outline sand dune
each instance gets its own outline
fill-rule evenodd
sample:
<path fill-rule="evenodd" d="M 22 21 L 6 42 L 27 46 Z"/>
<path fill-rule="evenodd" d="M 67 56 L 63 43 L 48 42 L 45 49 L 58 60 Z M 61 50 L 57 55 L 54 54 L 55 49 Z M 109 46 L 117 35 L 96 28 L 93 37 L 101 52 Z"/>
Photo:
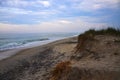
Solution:
<path fill-rule="evenodd" d="M 95 40 L 90 40 L 86 41 L 86 45 L 83 51 L 75 53 L 77 43 L 77 37 L 75 37 L 59 40 L 42 46 L 26 49 L 20 51 L 16 54 L 6 59 L 1 60 L 0 63 L 0 80 L 119 80 L 120 78 L 120 61 L 119 63 L 120 57 L 120 42 L 119 44 L 120 37 L 104 35 L 97 35 L 96 37 L 95 35 Z M 65 62 L 69 61 L 71 64 L 69 65 Z"/>

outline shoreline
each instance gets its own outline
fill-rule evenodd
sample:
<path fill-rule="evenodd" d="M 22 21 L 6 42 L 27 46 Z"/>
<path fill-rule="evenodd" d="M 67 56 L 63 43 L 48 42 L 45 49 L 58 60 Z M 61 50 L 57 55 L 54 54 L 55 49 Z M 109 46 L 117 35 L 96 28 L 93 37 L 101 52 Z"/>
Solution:
<path fill-rule="evenodd" d="M 62 60 L 67 60 L 68 58 L 67 56 L 71 54 L 72 50 L 73 50 L 77 43 L 77 37 L 71 37 L 67 38 L 54 41 L 44 45 L 36 47 L 26 49 L 22 50 L 21 50 L 12 56 L 4 59 L 0 60 L 0 80 L 6 79 L 9 80 L 18 80 L 17 77 L 18 78 L 22 78 L 20 79 L 19 80 L 27 80 L 29 78 L 31 78 L 30 80 L 36 80 L 34 79 L 32 79 L 32 77 L 34 78 L 34 73 L 37 72 L 39 73 L 37 74 L 40 78 L 40 80 L 42 80 L 43 77 L 43 75 L 46 75 L 46 72 L 49 72 L 55 64 L 61 61 Z M 21 74 L 25 75 L 23 78 Z M 28 77 L 27 74 L 30 74 Z M 48 79 L 43 79 L 43 80 L 47 80 Z M 70 54 L 66 54 L 66 52 L 68 53 Z M 39 72 L 40 70 L 40 74 Z"/>
<path fill-rule="evenodd" d="M 30 43 L 27 44 L 23 47 L 22 47 L 11 49 L 0 51 L 0 61 L 6 59 L 15 55 L 24 50 L 30 49 L 43 46 L 46 45 L 56 42 L 63 41 L 61 40 L 72 38 L 77 36 L 70 36 L 72 37 L 67 37 L 55 39 L 51 40 L 41 41 Z"/>

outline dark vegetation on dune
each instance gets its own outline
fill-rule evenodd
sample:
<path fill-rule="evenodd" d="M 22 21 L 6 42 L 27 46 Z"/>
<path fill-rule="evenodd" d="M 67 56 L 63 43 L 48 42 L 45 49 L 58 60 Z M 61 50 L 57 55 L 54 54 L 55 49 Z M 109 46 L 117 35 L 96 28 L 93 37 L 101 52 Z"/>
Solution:
<path fill-rule="evenodd" d="M 99 35 L 109 35 L 116 36 L 120 36 L 120 29 L 116 29 L 111 27 L 106 28 L 108 29 L 103 29 L 99 30 L 91 29 L 87 31 L 82 34 L 81 33 L 78 37 L 78 44 L 77 44 L 75 53 L 78 52 L 83 51 L 81 50 L 85 50 L 84 49 L 87 44 L 85 43 L 88 41 L 95 41 L 94 36 Z M 116 42 L 120 42 L 120 41 L 117 40 Z"/>
<path fill-rule="evenodd" d="M 115 29 L 117 28 L 108 27 L 107 29 L 103 29 L 99 30 L 91 29 L 80 35 L 90 35 L 88 34 L 97 35 L 109 35 L 120 36 L 120 29 L 119 28 Z"/>
<path fill-rule="evenodd" d="M 67 75 L 71 69 L 71 65 L 70 67 L 71 62 L 69 61 L 63 61 L 65 62 L 61 62 L 57 64 L 55 68 L 51 71 L 51 75 L 52 73 L 50 80 L 60 80 L 64 75 L 68 76 Z"/>

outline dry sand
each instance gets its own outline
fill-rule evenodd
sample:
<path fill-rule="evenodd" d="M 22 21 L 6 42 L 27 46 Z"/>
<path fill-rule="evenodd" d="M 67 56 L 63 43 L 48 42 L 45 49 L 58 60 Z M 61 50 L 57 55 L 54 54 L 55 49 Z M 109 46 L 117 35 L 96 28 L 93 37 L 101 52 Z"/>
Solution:
<path fill-rule="evenodd" d="M 71 52 L 74 48 L 75 47 L 77 42 L 77 38 L 75 37 L 71 37 L 73 38 L 69 38 L 55 41 L 51 43 L 44 45 L 36 47 L 25 49 L 19 50 L 21 49 L 15 50 L 11 50 L 6 52 L 2 52 L 1 55 L 4 54 L 6 54 L 7 56 L 9 58 L 5 58 L 6 56 L 0 61 L 0 80 L 18 80 L 16 79 L 26 80 L 31 79 L 29 80 L 34 80 L 39 77 L 39 79 L 37 80 L 42 80 L 44 74 L 46 74 L 46 72 L 50 71 L 55 64 L 63 60 L 67 59 L 67 55 L 69 55 L 65 53 L 68 52 L 66 53 L 70 52 L 71 54 Z M 9 55 L 7 54 L 11 54 Z"/>
<path fill-rule="evenodd" d="M 71 61 L 72 63 L 71 65 L 72 69 L 68 76 L 69 79 L 67 80 L 120 80 L 120 41 L 120 37 L 110 36 L 105 36 L 101 35 L 95 37 L 96 41 L 91 41 L 88 43 L 87 44 L 91 44 L 92 42 L 92 46 L 90 45 L 87 48 L 86 46 L 86 51 L 85 51 L 75 54 L 74 51 L 77 44 L 77 37 L 74 37 L 60 40 L 44 45 L 37 47 L 26 49 L 20 51 L 16 54 L 8 58 L 4 59 L 0 61 L 0 80 L 50 80 L 51 75 L 51 71 L 56 65 L 57 64 L 62 61 Z M 62 78 L 57 79 L 59 80 L 64 80 L 66 74 L 62 73 Z"/>

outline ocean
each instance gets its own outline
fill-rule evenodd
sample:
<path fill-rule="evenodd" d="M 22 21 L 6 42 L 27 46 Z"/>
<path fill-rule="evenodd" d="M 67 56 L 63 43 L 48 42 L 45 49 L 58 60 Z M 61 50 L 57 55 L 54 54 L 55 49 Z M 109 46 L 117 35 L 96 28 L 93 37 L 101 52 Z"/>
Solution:
<path fill-rule="evenodd" d="M 57 40 L 65 38 L 74 36 L 78 34 L 79 33 L 15 33 L 17 34 L 13 33 L 8 33 L 10 34 L 6 33 L 1 33 L 0 36 L 0 51 L 2 51 L 12 49 L 18 48 L 22 47 L 20 48 L 28 47 L 32 47 L 41 45 L 47 43 Z"/>

